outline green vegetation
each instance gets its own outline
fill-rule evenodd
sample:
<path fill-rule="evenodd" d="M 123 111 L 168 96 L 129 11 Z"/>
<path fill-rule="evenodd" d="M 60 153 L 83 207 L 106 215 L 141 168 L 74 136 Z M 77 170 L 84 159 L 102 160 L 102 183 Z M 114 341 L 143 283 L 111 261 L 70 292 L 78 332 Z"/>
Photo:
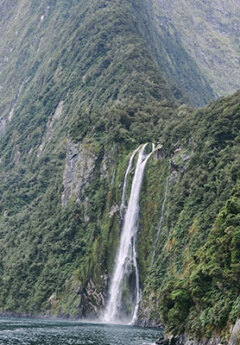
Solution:
<path fill-rule="evenodd" d="M 73 1 L 29 2 L 23 0 L 17 3 L 4 2 L 4 8 L 11 24 L 0 23 L 3 39 L 1 55 L 7 53 L 8 63 L 3 64 L 1 78 L 2 91 L 1 106 L 7 126 L 6 131 L 0 142 L 1 161 L 0 166 L 0 242 L 1 246 L 0 261 L 0 310 L 8 311 L 38 313 L 52 308 L 52 312 L 76 315 L 89 314 L 89 304 L 101 306 L 98 302 L 78 297 L 92 284 L 98 294 L 106 291 L 106 274 L 112 270 L 113 260 L 118 242 L 119 224 L 118 211 L 110 217 L 112 206 L 119 204 L 122 180 L 129 152 L 141 142 L 157 138 L 159 132 L 173 115 L 177 104 L 163 73 L 159 69 L 142 35 L 142 24 L 135 11 L 134 2 L 84 1 Z M 93 175 L 77 203 L 75 194 L 68 201 L 66 207 L 61 206 L 67 142 L 81 142 L 83 138 L 87 149 L 95 150 L 96 160 Z M 61 101 L 65 102 L 58 120 L 54 120 L 54 114 Z M 12 108 L 12 119 L 8 119 Z"/>
<path fill-rule="evenodd" d="M 200 70 L 202 75 L 204 75 L 211 87 L 218 96 L 226 96 L 238 90 L 240 85 L 239 66 L 239 30 L 234 23 L 239 23 L 240 17 L 240 3 L 234 1 L 226 4 L 220 0 L 211 1 L 211 0 L 200 1 L 184 0 L 153 0 L 154 6 L 153 12 L 156 14 L 156 21 L 161 29 L 162 22 L 170 24 L 174 27 L 180 38 L 183 46 L 195 62 Z"/>
<path fill-rule="evenodd" d="M 154 0 L 150 2 L 144 2 L 144 7 L 142 4 L 142 13 L 145 13 L 145 20 L 147 23 L 148 30 L 145 29 L 145 36 L 149 45 L 154 53 L 157 62 L 161 70 L 165 72 L 166 77 L 172 87 L 172 91 L 176 98 L 182 102 L 190 104 L 196 107 L 204 106 L 205 105 L 215 98 L 214 92 L 210 86 L 210 82 L 206 79 L 196 63 L 199 59 L 195 56 L 189 54 L 189 48 L 185 43 L 181 36 L 181 29 L 187 23 L 181 23 L 181 17 L 179 21 L 182 25 L 180 25 L 176 28 L 174 25 L 176 19 L 173 14 L 169 19 L 169 16 L 172 6 L 176 8 L 181 7 L 178 1 L 173 5 L 173 1 L 168 1 Z M 188 20 L 191 19 L 191 13 L 189 13 Z M 191 30 L 191 24 L 186 28 Z"/>
<path fill-rule="evenodd" d="M 202 104 L 212 97 L 211 90 L 183 48 L 173 27 L 169 25 L 159 31 L 151 20 L 151 8 L 144 0 L 118 1 L 98 0 L 31 2 L 23 0 L 18 2 L 6 1 L 0 7 L 5 15 L 0 20 L 0 31 L 3 41 L 0 50 L 0 69 L 1 99 L 0 180 L 0 312 L 43 313 L 81 317 L 98 314 L 104 302 L 118 244 L 121 222 L 119 209 L 124 175 L 132 151 L 143 142 L 161 143 L 163 148 L 152 155 L 148 162 L 140 200 L 141 211 L 138 241 L 139 263 L 143 293 L 140 319 L 146 316 L 151 320 L 164 320 L 168 329 L 175 334 L 185 331 L 195 336 L 209 335 L 215 330 L 224 329 L 239 316 L 239 258 L 237 249 L 239 244 L 239 138 L 240 120 L 239 93 L 196 111 L 181 103 Z M 166 178 L 169 182 L 163 220 L 157 243 L 155 243 L 166 187 Z M 128 195 L 134 171 L 129 174 Z M 152 265 L 153 249 L 155 253 Z"/>
<path fill-rule="evenodd" d="M 186 331 L 200 337 L 209 336 L 216 330 L 228 329 L 229 323 L 235 323 L 240 314 L 239 293 L 240 289 L 239 280 L 239 249 L 240 221 L 239 217 L 240 209 L 240 189 L 239 184 L 234 188 L 231 196 L 219 213 L 209 234 L 204 245 L 202 245 L 198 251 L 193 254 L 187 268 L 177 280 L 169 281 L 167 285 L 162 291 L 161 310 L 165 321 L 168 325 L 168 329 L 175 334 L 179 334 L 179 332 Z"/>
<path fill-rule="evenodd" d="M 192 114 L 186 109 L 182 108 L 174 123 L 170 124 L 163 136 L 169 144 L 169 148 L 173 153 L 172 162 L 172 170 L 177 172 L 178 178 L 170 182 L 164 226 L 159 239 L 158 254 L 154 267 L 150 270 L 145 289 L 146 300 L 152 291 L 160 298 L 160 313 L 169 331 L 175 334 L 183 332 L 199 337 L 209 336 L 216 330 L 229 330 L 229 323 L 234 323 L 239 316 L 239 301 L 238 297 L 240 290 L 238 273 L 239 269 L 238 243 L 239 237 L 239 139 L 240 117 L 239 92 L 233 96 L 213 103 L 206 108 Z M 180 122 L 180 112 L 182 117 Z"/>

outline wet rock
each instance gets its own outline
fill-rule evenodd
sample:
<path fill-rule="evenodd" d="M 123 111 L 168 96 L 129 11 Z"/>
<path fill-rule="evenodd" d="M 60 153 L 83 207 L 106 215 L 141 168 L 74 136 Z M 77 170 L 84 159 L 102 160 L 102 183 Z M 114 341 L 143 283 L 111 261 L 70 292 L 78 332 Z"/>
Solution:
<path fill-rule="evenodd" d="M 181 340 L 180 338 L 172 337 L 168 339 L 167 339 L 163 337 L 162 337 L 160 338 L 156 341 L 156 344 L 159 345 L 184 345 Z"/>
<path fill-rule="evenodd" d="M 170 345 L 170 343 L 168 339 L 160 338 L 156 341 L 156 344 L 159 345 Z"/>

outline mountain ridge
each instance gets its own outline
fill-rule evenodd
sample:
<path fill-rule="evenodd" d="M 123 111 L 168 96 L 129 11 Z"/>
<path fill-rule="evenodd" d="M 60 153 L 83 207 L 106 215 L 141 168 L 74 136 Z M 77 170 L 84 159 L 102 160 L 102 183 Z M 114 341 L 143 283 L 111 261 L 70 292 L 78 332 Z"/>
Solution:
<path fill-rule="evenodd" d="M 238 71 L 240 66 L 239 55 L 240 6 L 238 1 L 227 1 L 223 0 L 207 1 L 200 1 L 196 2 L 191 0 L 172 1 L 154 0 L 155 11 L 160 17 L 160 21 L 168 21 L 175 26 L 184 47 L 197 64 L 217 96 L 224 96 L 233 93 L 239 89 L 239 75 Z"/>
<path fill-rule="evenodd" d="M 229 336 L 228 323 L 233 324 L 239 318 L 237 293 L 239 289 L 233 282 L 227 295 L 222 277 L 216 277 L 210 266 L 218 270 L 217 262 L 212 262 L 203 250 L 211 252 L 217 225 L 223 244 L 226 239 L 222 233 L 226 221 L 231 218 L 232 236 L 237 239 L 239 221 L 234 212 L 237 207 L 239 170 L 239 93 L 212 102 L 204 108 L 194 110 L 191 105 L 199 106 L 214 98 L 214 94 L 196 64 L 185 49 L 176 26 L 165 21 L 160 28 L 158 15 L 151 3 L 141 0 L 44 1 L 31 3 L 23 0 L 17 3 L 4 1 L 0 7 L 4 14 L 0 21 L 0 32 L 5 33 L 0 51 L 1 70 L 0 79 L 1 90 L 0 189 L 0 311 L 65 316 L 80 318 L 99 316 L 105 305 L 121 228 L 120 206 L 124 175 L 132 152 L 141 144 L 148 142 L 160 143 L 161 147 L 152 155 L 147 164 L 140 197 L 140 214 L 137 246 L 141 288 L 143 292 L 139 315 L 139 324 L 158 324 L 162 321 L 174 336 L 184 332 L 193 337 L 211 336 L 216 329 L 221 329 L 223 341 Z M 234 242 L 230 249 L 223 247 L 227 256 L 233 258 L 226 274 L 228 278 L 235 274 L 237 259 Z M 220 304 L 227 306 L 219 319 L 213 317 L 217 313 L 207 292 L 212 296 L 218 291 Z M 202 285 L 199 276 L 203 270 L 211 281 L 208 292 Z M 158 240 L 156 237 L 162 212 L 164 213 Z M 127 198 L 133 177 L 132 170 L 129 176 Z M 205 302 L 199 301 L 198 290 Z M 227 219 L 220 218 L 225 214 Z"/>

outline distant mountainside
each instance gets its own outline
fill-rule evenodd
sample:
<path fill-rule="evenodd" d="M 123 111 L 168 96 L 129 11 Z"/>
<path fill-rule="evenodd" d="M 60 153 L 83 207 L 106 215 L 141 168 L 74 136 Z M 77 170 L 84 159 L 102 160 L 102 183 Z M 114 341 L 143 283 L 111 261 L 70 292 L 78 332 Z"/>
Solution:
<path fill-rule="evenodd" d="M 204 1 L 186 0 L 153 0 L 155 14 L 159 26 L 165 26 L 166 22 L 172 24 L 180 37 L 183 45 L 186 50 L 194 60 L 214 91 L 219 96 L 227 95 L 234 92 L 240 88 L 240 12 L 240 2 L 237 0 L 208 0 Z"/>
<path fill-rule="evenodd" d="M 143 25 L 142 33 L 160 69 L 165 73 L 166 79 L 177 87 L 177 90 L 181 90 L 182 95 L 178 95 L 179 91 L 175 91 L 175 96 L 179 99 L 184 97 L 184 101 L 198 107 L 206 104 L 216 97 L 208 82 L 194 60 L 183 46 L 179 33 L 171 22 L 165 20 L 163 25 L 159 22 L 158 9 L 155 8 L 153 1 L 138 1 L 138 8 L 139 13 L 138 17 Z"/>
<path fill-rule="evenodd" d="M 0 295 L 0 311 L 35 315 L 46 314 L 76 317 L 98 317 L 105 308 L 123 221 L 121 205 L 125 174 L 133 151 L 143 143 L 154 143 L 156 149 L 147 162 L 140 197 L 139 229 L 136 244 L 142 299 L 139 305 L 138 323 L 143 325 L 164 324 L 173 335 L 185 333 L 193 337 L 211 336 L 217 330 L 223 340 L 229 338 L 229 325 L 233 325 L 240 316 L 238 274 L 239 257 L 237 253 L 239 225 L 239 141 L 240 117 L 239 92 L 216 101 L 209 77 L 187 47 L 178 25 L 167 17 L 168 3 L 140 0 L 71 0 L 15 1 L 3 0 L 0 5 Z M 129 274 L 124 291 L 125 307 L 132 298 L 129 286 L 135 285 L 136 276 Z M 128 173 L 125 197 L 128 202 L 136 162 L 137 154 Z M 149 144 L 145 146 L 147 154 L 154 146 Z M 196 110 L 192 109 L 209 103 L 207 107 Z"/>

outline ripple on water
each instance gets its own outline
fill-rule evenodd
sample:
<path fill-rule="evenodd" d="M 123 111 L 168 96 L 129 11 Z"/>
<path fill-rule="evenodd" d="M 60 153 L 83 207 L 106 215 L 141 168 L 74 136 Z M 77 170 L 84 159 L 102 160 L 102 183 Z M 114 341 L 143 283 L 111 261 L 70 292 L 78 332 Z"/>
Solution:
<path fill-rule="evenodd" d="M 1 318 L 0 321 L 0 345 L 153 345 L 155 340 L 159 338 L 162 333 L 162 329 L 150 329 L 119 325 L 109 325 L 89 323 L 77 322 L 35 319 Z"/>

